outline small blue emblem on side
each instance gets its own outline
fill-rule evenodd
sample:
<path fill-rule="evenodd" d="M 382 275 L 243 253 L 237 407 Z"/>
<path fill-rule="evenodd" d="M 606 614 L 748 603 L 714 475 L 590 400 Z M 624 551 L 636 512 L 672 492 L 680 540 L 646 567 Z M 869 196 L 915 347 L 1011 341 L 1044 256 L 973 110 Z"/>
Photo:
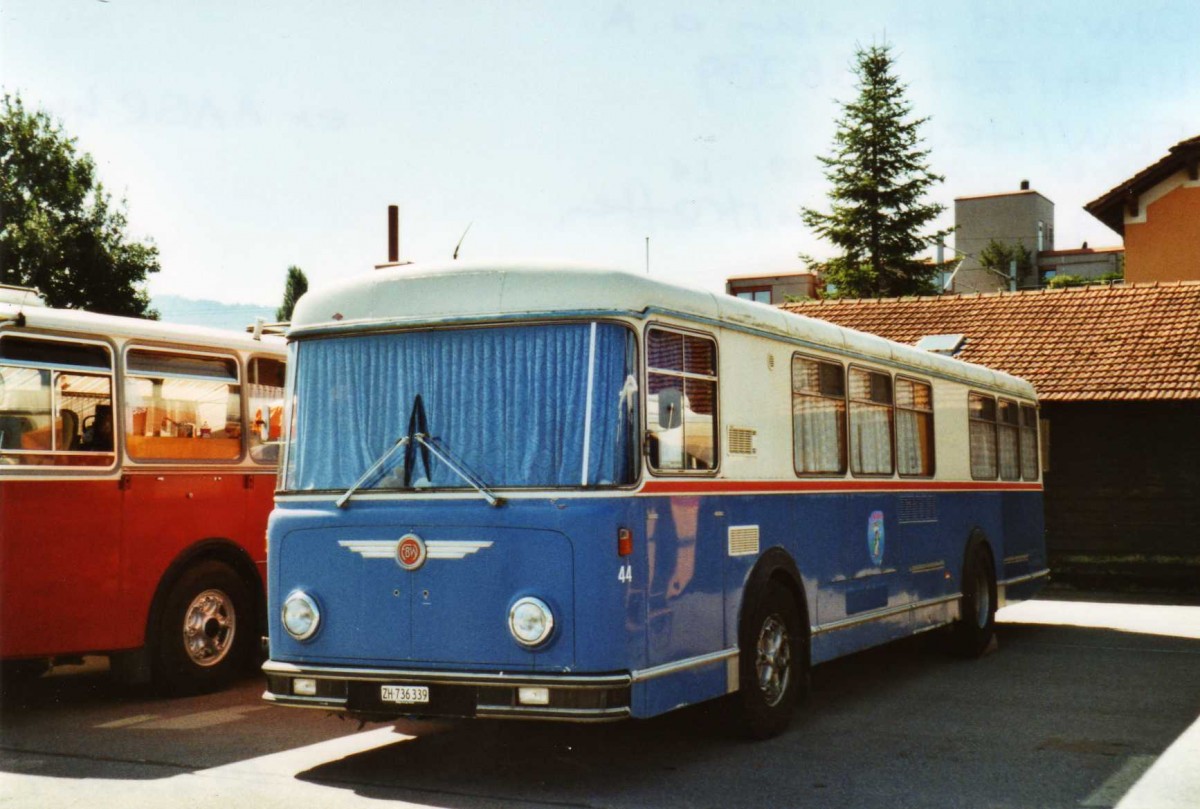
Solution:
<path fill-rule="evenodd" d="M 873 564 L 877 566 L 881 564 L 884 556 L 885 536 L 884 516 L 883 512 L 878 510 L 871 513 L 868 521 L 867 540 L 868 551 Z"/>

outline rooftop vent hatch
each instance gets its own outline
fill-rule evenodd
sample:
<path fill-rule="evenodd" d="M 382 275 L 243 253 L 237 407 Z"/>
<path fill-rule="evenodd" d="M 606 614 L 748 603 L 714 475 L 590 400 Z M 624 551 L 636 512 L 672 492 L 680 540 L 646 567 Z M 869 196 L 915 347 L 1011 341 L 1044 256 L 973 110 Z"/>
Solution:
<path fill-rule="evenodd" d="M 916 344 L 916 348 L 948 356 L 953 356 L 958 353 L 966 342 L 966 336 L 962 334 L 941 334 L 922 337 Z"/>

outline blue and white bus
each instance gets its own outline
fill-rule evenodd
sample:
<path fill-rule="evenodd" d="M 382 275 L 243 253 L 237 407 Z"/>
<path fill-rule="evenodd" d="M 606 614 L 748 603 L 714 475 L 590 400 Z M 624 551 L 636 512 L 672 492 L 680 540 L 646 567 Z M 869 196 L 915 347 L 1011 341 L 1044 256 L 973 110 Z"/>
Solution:
<path fill-rule="evenodd" d="M 1011 376 L 752 302 L 663 283 L 643 275 L 576 267 L 454 263 L 383 270 L 304 296 L 292 320 L 284 454 L 268 546 L 270 660 L 265 663 L 268 701 L 383 720 L 399 717 L 514 717 L 582 721 L 651 716 L 726 695 L 740 729 L 761 738 L 786 728 L 813 665 L 892 640 L 943 627 L 953 648 L 977 656 L 991 641 L 996 607 L 1034 592 L 1046 576 L 1036 398 L 1031 385 Z"/>

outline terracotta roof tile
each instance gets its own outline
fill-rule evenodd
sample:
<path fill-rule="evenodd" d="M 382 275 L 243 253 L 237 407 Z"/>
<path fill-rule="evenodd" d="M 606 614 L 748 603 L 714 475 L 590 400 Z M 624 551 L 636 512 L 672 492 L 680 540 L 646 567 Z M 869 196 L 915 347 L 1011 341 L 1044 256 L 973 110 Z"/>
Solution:
<path fill-rule="evenodd" d="M 1077 287 L 1064 289 L 891 299 L 809 301 L 786 304 L 781 308 L 913 345 L 923 336 L 964 333 L 967 341 L 956 357 L 1027 378 L 1044 400 L 1145 400 L 1200 399 L 1200 281 L 1151 284 Z"/>

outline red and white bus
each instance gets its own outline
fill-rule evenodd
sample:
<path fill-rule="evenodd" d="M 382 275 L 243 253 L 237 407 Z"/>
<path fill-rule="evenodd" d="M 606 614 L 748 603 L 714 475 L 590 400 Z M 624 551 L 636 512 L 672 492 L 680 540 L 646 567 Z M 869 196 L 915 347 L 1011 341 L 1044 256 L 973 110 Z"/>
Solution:
<path fill-rule="evenodd" d="M 150 679 L 176 693 L 222 686 L 253 657 L 263 632 L 265 527 L 272 503 L 285 362 L 282 342 L 260 336 L 46 307 L 33 290 L 0 286 L 0 658 L 7 681 L 43 671 L 54 661 L 76 660 L 85 654 L 109 654 L 114 674 L 133 683 Z"/>

